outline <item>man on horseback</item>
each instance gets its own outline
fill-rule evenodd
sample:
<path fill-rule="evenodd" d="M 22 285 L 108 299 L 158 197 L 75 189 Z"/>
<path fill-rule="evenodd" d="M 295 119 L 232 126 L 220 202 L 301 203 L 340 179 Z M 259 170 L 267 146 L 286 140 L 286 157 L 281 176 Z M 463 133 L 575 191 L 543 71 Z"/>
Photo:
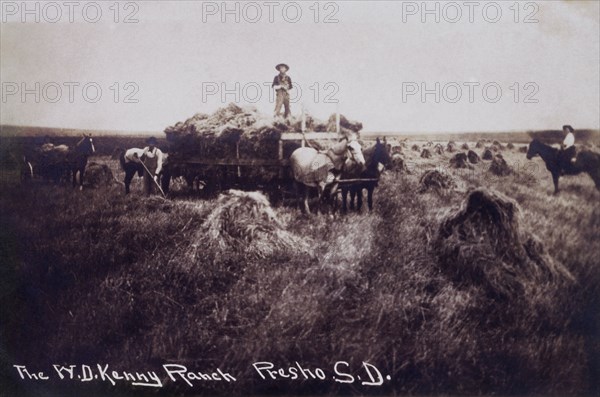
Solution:
<path fill-rule="evenodd" d="M 566 135 L 561 145 L 561 149 L 559 155 L 559 162 L 562 174 L 569 173 L 572 169 L 574 160 L 576 156 L 576 148 L 574 144 L 575 140 L 574 133 L 574 129 L 569 125 L 563 125 L 563 131 Z"/>

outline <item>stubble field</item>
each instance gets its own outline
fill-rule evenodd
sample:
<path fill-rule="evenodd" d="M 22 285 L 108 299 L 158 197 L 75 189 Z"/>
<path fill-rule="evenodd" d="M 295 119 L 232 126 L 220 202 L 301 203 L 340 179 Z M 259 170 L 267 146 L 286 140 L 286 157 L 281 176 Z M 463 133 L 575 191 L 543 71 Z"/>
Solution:
<path fill-rule="evenodd" d="M 50 370 L 53 364 L 107 364 L 119 370 L 160 372 L 162 364 L 177 363 L 197 372 L 219 369 L 235 376 L 236 382 L 196 382 L 195 387 L 165 378 L 159 393 L 220 394 L 536 394 L 575 395 L 599 393 L 600 260 L 600 194 L 587 174 L 561 178 L 561 194 L 552 196 L 552 181 L 540 158 L 528 161 L 517 146 L 499 151 L 514 171 L 505 177 L 489 173 L 489 160 L 465 169 L 453 169 L 448 162 L 455 153 L 434 154 L 428 160 L 420 157 L 425 142 L 410 142 L 401 149 L 406 169 L 384 174 L 376 190 L 374 212 L 301 216 L 299 210 L 288 206 L 273 208 L 259 196 L 234 193 L 203 201 L 182 193 L 173 199 L 141 196 L 141 180 L 136 179 L 128 197 L 118 183 L 79 191 L 35 181 L 28 185 L 16 185 L 3 178 L 0 204 L 3 378 L 14 394 L 36 394 L 55 390 L 56 395 L 83 390 L 99 393 L 149 393 L 149 389 L 99 382 L 45 385 L 20 380 L 12 364 Z M 511 204 L 496 218 L 488 213 L 473 214 L 448 236 L 442 227 L 459 212 L 471 191 L 482 187 Z M 272 362 L 275 369 L 298 366 L 323 370 L 327 379 L 262 379 L 252 363 Z M 452 188 L 423 190 L 419 180 L 423 172 L 436 168 L 454 179 Z M 383 385 L 362 385 L 365 361 L 381 371 Z M 120 181 L 123 177 L 116 160 L 103 155 L 90 160 L 108 165 Z M 336 382 L 334 365 L 342 360 L 344 372 L 354 374 L 353 382 Z"/>

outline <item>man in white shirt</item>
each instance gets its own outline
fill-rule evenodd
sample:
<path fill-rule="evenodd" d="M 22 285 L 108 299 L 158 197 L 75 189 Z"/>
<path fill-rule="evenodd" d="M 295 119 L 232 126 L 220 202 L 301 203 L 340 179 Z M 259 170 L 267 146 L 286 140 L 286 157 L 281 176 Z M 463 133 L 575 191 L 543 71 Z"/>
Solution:
<path fill-rule="evenodd" d="M 561 167 L 563 171 L 568 171 L 571 167 L 576 154 L 576 148 L 574 144 L 575 143 L 574 130 L 571 125 L 563 125 L 563 131 L 566 135 L 561 145 L 561 151 L 559 155 L 559 159 Z"/>
<path fill-rule="evenodd" d="M 569 125 L 565 125 L 564 127 L 563 125 L 563 130 L 566 134 L 562 144 L 562 149 L 564 150 L 573 146 L 574 146 L 575 139 L 574 134 L 574 129 Z"/>
<path fill-rule="evenodd" d="M 162 170 L 163 165 L 164 153 L 156 146 L 158 142 L 155 137 L 150 137 L 147 141 L 148 146 L 142 149 L 136 148 L 132 148 L 126 151 L 123 156 L 121 162 L 126 174 L 125 179 L 126 194 L 129 193 L 129 186 L 132 179 L 136 172 L 144 178 L 143 186 L 145 195 L 149 195 L 153 192 L 155 183 L 158 183 L 158 177 Z"/>

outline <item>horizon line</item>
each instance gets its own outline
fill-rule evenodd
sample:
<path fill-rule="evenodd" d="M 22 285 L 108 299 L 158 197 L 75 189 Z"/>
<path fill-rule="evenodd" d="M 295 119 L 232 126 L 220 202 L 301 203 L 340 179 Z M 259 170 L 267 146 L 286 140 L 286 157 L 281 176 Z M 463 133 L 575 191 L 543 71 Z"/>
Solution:
<path fill-rule="evenodd" d="M 360 134 L 371 135 L 440 135 L 465 134 L 487 134 L 510 133 L 524 133 L 540 131 L 560 131 L 560 128 L 553 129 L 543 128 L 538 129 L 523 129 L 501 130 L 492 130 L 478 131 L 474 130 L 462 131 L 372 131 L 366 130 L 360 131 Z M 101 135 L 120 135 L 124 134 L 133 135 L 142 135 L 163 134 L 164 130 L 160 131 L 140 130 L 108 129 L 96 129 L 84 128 L 62 127 L 26 125 L 6 124 L 0 124 L 0 132 L 7 128 L 28 129 L 26 128 L 37 129 L 66 130 L 76 132 L 84 132 L 101 133 Z M 578 128 L 575 130 L 584 131 L 600 132 L 600 128 Z M 26 136 L 29 134 L 24 134 L 21 136 Z"/>

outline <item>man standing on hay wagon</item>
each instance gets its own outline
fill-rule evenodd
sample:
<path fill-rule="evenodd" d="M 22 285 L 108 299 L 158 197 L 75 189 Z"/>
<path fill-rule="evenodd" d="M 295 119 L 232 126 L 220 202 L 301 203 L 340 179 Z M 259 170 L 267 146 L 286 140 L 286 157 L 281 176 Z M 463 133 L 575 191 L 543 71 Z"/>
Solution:
<path fill-rule="evenodd" d="M 162 171 L 164 155 L 162 151 L 157 146 L 158 143 L 156 137 L 150 137 L 146 142 L 148 146 L 142 149 L 133 148 L 128 150 L 127 151 L 124 156 L 126 162 L 134 162 L 142 164 L 143 174 L 143 183 L 144 195 L 149 196 L 154 190 L 154 185 L 158 183 L 158 177 Z"/>
<path fill-rule="evenodd" d="M 284 106 L 284 118 L 288 119 L 291 113 L 290 108 L 289 91 L 293 88 L 292 84 L 291 77 L 286 74 L 290 67 L 286 64 L 282 63 L 276 66 L 276 68 L 280 73 L 274 77 L 272 87 L 275 89 L 276 93 L 275 118 L 281 116 L 281 107 Z"/>

